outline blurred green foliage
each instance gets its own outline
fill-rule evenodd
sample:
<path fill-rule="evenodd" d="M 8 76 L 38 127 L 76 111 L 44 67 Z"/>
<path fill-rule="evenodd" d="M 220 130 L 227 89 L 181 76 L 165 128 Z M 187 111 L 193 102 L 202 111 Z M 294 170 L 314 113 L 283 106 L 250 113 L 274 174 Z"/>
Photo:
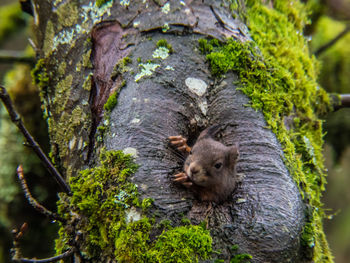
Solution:
<path fill-rule="evenodd" d="M 349 46 L 350 40 L 350 32 L 334 45 L 320 54 L 318 58 L 321 63 L 321 71 L 319 77 L 319 81 L 322 86 L 330 92 L 345 93 L 350 92 L 350 50 Z M 344 22 L 337 21 L 327 16 L 323 16 L 318 20 L 316 31 L 312 38 L 311 47 L 315 52 L 318 48 L 327 43 L 345 29 L 346 25 Z"/>
<path fill-rule="evenodd" d="M 6 110 L 0 102 L 0 262 L 10 262 L 9 254 L 12 243 L 11 229 L 19 226 L 24 222 L 29 223 L 29 230 L 22 240 L 23 254 L 30 257 L 48 256 L 53 254 L 53 240 L 57 232 L 56 226 L 33 209 L 25 199 L 16 175 L 16 169 L 19 164 L 23 164 L 29 187 L 37 200 L 50 208 L 55 208 L 56 195 L 55 197 L 56 184 L 47 174 L 40 161 L 30 148 L 23 146 L 24 139 L 10 119 Z M 46 124 L 42 117 L 40 98 L 37 89 L 32 83 L 32 79 L 30 75 L 31 67 L 23 64 L 1 64 L 0 83 L 5 86 L 14 102 L 17 110 L 23 118 L 25 125 L 47 152 L 49 147 Z M 27 55 L 34 56 L 34 52 L 30 47 L 25 49 L 28 43 L 22 41 L 29 36 L 17 37 L 28 33 L 26 29 L 30 21 L 30 17 L 22 12 L 18 1 L 7 1 L 8 3 L 0 2 L 0 48 L 4 46 L 16 49 L 24 48 Z M 42 240 L 48 240 L 46 245 L 42 245 Z"/>
<path fill-rule="evenodd" d="M 10 35 L 19 29 L 24 27 L 26 25 L 27 15 L 23 13 L 18 2 L 14 2 L 13 4 L 3 5 L 5 6 L 0 7 L 0 16 L 1 20 L 0 25 L 0 43 L 4 42 Z"/>
<path fill-rule="evenodd" d="M 326 144 L 325 154 L 326 166 L 328 169 L 328 183 L 324 197 L 325 208 L 330 208 L 328 212 L 330 220 L 325 220 L 325 229 L 336 263 L 345 263 L 350 262 L 350 194 L 348 189 L 350 182 L 350 109 L 341 109 L 339 111 L 329 114 L 325 120 L 324 128 Z M 320 64 L 319 84 L 330 93 L 350 93 L 350 33 L 347 33 L 344 37 L 317 56 Z M 314 52 L 337 36 L 350 23 L 349 19 L 340 21 L 338 15 L 334 13 L 336 5 L 340 5 L 343 1 L 325 1 L 334 6 L 329 9 L 327 5 L 322 7 L 323 11 L 333 16 L 324 15 L 320 16 L 317 22 L 314 22 L 314 31 L 310 45 L 311 50 Z"/>

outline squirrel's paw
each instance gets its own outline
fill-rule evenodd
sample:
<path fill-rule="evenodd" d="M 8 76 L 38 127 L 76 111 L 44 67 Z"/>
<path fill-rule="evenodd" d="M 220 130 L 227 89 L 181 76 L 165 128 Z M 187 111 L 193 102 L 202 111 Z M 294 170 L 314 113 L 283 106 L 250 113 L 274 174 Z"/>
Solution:
<path fill-rule="evenodd" d="M 174 174 L 174 178 L 173 181 L 179 183 L 180 183 L 186 187 L 188 188 L 192 186 L 192 182 L 190 181 L 189 180 L 189 179 L 186 173 L 183 172 L 175 175 Z"/>
<path fill-rule="evenodd" d="M 186 152 L 190 152 L 191 150 L 191 149 L 187 144 L 187 139 L 180 135 L 178 136 L 171 136 L 167 138 L 170 140 L 170 144 L 176 147 L 179 151 Z"/>

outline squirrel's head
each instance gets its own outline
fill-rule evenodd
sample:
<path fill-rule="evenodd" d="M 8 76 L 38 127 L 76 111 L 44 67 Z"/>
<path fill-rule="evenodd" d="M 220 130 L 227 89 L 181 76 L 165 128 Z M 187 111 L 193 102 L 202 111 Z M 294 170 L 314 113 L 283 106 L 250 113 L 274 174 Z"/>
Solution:
<path fill-rule="evenodd" d="M 212 138 L 208 133 L 208 129 L 202 132 L 187 158 L 185 162 L 184 169 L 188 177 L 193 183 L 199 186 L 208 188 L 218 186 L 225 186 L 225 184 L 232 184 L 235 179 L 235 168 L 239 154 L 237 145 L 230 146 L 226 146 Z"/>

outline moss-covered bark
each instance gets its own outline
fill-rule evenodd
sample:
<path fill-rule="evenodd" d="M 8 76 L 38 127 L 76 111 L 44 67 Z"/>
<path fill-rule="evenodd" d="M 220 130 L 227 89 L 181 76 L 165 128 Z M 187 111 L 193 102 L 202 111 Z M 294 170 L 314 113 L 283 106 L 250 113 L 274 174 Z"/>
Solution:
<path fill-rule="evenodd" d="M 170 262 L 181 259 L 186 262 L 209 258 L 237 262 L 249 258 L 246 252 L 253 257 L 252 262 L 332 262 L 322 228 L 322 206 L 320 200 L 325 181 L 322 154 L 322 132 L 318 114 L 327 110 L 328 98 L 322 89 L 317 88 L 315 62 L 308 54 L 306 41 L 301 33 L 306 22 L 307 8 L 299 2 L 276 1 L 266 6 L 259 1 L 172 1 L 85 1 L 56 1 L 34 0 L 35 22 L 40 59 L 33 74 L 40 88 L 47 115 L 52 146 L 52 157 L 71 183 L 73 197 L 62 196 L 60 212 L 71 224 L 62 227 L 57 245 L 58 252 L 76 242 L 84 257 L 93 261 L 99 259 L 126 262 Z M 194 141 L 199 131 L 211 124 L 225 124 L 221 140 L 226 144 L 240 143 L 241 159 L 237 167 L 244 179 L 229 200 L 208 210 L 208 204 L 197 202 L 191 193 L 172 184 L 170 175 L 181 168 L 182 161 L 167 145 L 166 137 L 180 133 Z M 134 156 L 139 168 L 135 173 L 128 159 L 118 149 Z M 185 215 L 193 225 L 206 222 L 211 234 L 200 226 L 182 224 L 181 220 Z M 154 200 L 153 205 L 140 213 L 142 200 Z M 100 149 L 108 148 L 107 157 L 98 158 Z M 164 220 L 170 220 L 171 227 L 164 227 Z M 129 177 L 125 177 L 124 169 L 130 169 Z M 125 163 L 119 160 L 127 161 L 129 168 L 121 168 Z M 210 255 L 213 247 L 217 252 Z M 177 258 L 168 258 L 169 254 Z"/>

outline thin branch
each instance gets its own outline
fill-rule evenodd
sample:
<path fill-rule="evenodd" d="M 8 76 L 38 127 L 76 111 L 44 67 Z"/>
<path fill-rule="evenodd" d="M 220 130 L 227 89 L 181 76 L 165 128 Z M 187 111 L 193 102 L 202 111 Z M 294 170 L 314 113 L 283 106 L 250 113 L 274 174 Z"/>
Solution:
<path fill-rule="evenodd" d="M 61 217 L 56 214 L 57 213 L 52 212 L 40 204 L 31 194 L 28 187 L 24 176 L 23 169 L 22 165 L 19 165 L 17 169 L 17 174 L 19 179 L 21 183 L 21 185 L 26 197 L 29 202 L 36 210 L 53 220 L 57 220 L 61 222 L 65 222 L 65 220 Z"/>
<path fill-rule="evenodd" d="M 15 124 L 24 136 L 34 151 L 44 164 L 50 173 L 57 181 L 61 187 L 63 191 L 70 195 L 71 193 L 69 185 L 65 181 L 58 171 L 54 166 L 49 159 L 45 154 L 39 145 L 31 135 L 25 127 L 21 119 L 15 110 L 12 102 L 6 90 L 3 86 L 0 86 L 0 98 L 5 106 L 8 112 L 12 122 Z"/>
<path fill-rule="evenodd" d="M 72 256 L 76 251 L 76 249 L 75 248 L 71 248 L 67 251 L 64 253 L 57 256 L 52 257 L 44 259 L 32 259 L 22 258 L 22 255 L 20 251 L 20 240 L 23 236 L 25 232 L 28 228 L 28 224 L 27 223 L 23 223 L 20 229 L 21 230 L 15 229 L 12 230 L 13 238 L 13 242 L 14 248 L 10 250 L 13 252 L 12 256 L 12 260 L 13 262 L 34 263 L 44 263 L 55 262 L 62 259 Z"/>
<path fill-rule="evenodd" d="M 21 258 L 22 256 L 20 249 L 19 241 L 27 230 L 28 229 L 28 225 L 25 221 L 21 226 L 20 230 L 16 229 L 14 229 L 12 230 L 13 240 L 13 246 L 15 246 L 11 249 L 12 259 L 14 259 Z"/>
<path fill-rule="evenodd" d="M 322 46 L 317 50 L 314 53 L 315 56 L 318 56 L 329 48 L 331 47 L 343 37 L 350 31 L 350 25 L 347 25 L 345 29 L 341 32 L 333 39 L 324 45 Z"/>
<path fill-rule="evenodd" d="M 22 52 L 10 50 L 0 50 L 0 63 L 17 63 L 15 62 L 26 63 L 32 65 L 36 64 L 35 63 L 35 58 L 31 56 L 25 55 Z"/>
<path fill-rule="evenodd" d="M 331 95 L 332 99 L 332 102 L 334 110 L 335 111 L 336 111 L 343 108 L 350 108 L 350 94 L 341 94 L 339 95 L 333 94 Z"/>
<path fill-rule="evenodd" d="M 74 253 L 75 252 L 74 249 L 71 249 L 57 256 L 52 257 L 44 259 L 26 259 L 28 258 L 13 259 L 14 262 L 23 263 L 45 263 L 56 262 L 65 258 L 71 257 Z"/>

